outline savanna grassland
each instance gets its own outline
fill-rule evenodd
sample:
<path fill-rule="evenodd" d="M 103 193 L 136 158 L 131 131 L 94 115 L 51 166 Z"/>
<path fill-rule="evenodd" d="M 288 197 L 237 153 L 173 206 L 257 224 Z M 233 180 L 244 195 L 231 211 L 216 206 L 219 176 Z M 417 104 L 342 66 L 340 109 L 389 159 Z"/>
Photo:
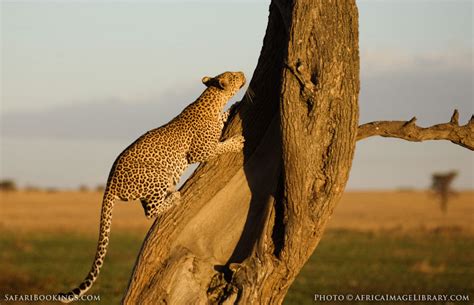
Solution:
<path fill-rule="evenodd" d="M 474 192 L 462 192 L 452 199 L 444 216 L 434 198 L 428 192 L 349 192 L 344 195 L 331 220 L 328 228 L 319 246 L 289 291 L 285 304 L 315 304 L 314 294 L 405 294 L 409 293 L 432 294 L 460 294 L 469 295 L 471 305 L 474 301 Z M 0 304 L 24 304 L 20 302 L 5 302 L 5 295 L 26 294 L 51 294 L 71 288 L 78 284 L 88 272 L 95 250 L 101 194 L 96 192 L 19 192 L 0 193 Z M 101 297 L 100 304 L 118 304 L 125 288 L 143 239 L 152 222 L 145 219 L 139 202 L 119 203 L 115 207 L 111 241 L 107 258 L 99 279 L 90 292 Z"/>

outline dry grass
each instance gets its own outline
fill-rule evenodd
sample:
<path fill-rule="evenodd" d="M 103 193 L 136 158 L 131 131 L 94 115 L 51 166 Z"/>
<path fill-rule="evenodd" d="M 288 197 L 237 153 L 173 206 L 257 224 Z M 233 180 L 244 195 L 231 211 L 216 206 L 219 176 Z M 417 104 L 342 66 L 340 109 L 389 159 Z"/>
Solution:
<path fill-rule="evenodd" d="M 102 193 L 96 192 L 57 192 L 53 193 L 39 192 L 10 192 L 0 194 L 0 230 L 10 232 L 18 232 L 22 233 L 31 231 L 38 232 L 63 232 L 95 235 L 98 230 Z M 141 204 L 137 202 L 118 202 L 114 208 L 113 230 L 122 231 L 143 232 L 143 237 L 153 222 L 145 218 Z"/>
<path fill-rule="evenodd" d="M 474 214 L 474 192 L 465 192 L 454 198 L 448 207 L 448 213 L 443 215 L 436 201 L 425 192 L 394 192 L 350 192 L 345 194 L 329 223 L 329 227 L 315 253 L 300 274 L 287 296 L 285 304 L 314 304 L 313 297 L 314 293 L 404 293 L 409 292 L 453 294 L 458 293 L 474 295 L 472 260 L 473 237 L 474 227 L 472 221 Z M 33 293 L 48 294 L 73 287 L 87 272 L 94 254 L 102 194 L 95 192 L 12 192 L 0 194 L 0 260 L 2 264 L 2 274 L 0 278 L 0 293 L 17 294 Z M 113 233 L 107 262 L 91 293 L 101 296 L 102 301 L 96 304 L 118 304 L 124 290 L 143 239 L 152 222 L 145 219 L 141 205 L 137 202 L 123 203 L 117 202 L 114 214 Z"/>
<path fill-rule="evenodd" d="M 349 192 L 344 195 L 329 223 L 329 229 L 342 229 L 364 231 L 398 231 L 402 232 L 411 231 L 453 231 L 474 234 L 474 191 L 461 192 L 448 203 L 448 210 L 446 214 L 442 213 L 436 200 L 429 192 L 401 191 L 387 191 L 385 192 Z"/>
<path fill-rule="evenodd" d="M 442 213 L 435 199 L 426 192 L 405 192 L 387 191 L 385 192 L 348 192 L 344 195 L 329 223 L 329 229 L 343 229 L 363 231 L 377 231 L 381 230 L 404 231 L 413 231 L 451 230 L 474 233 L 474 191 L 462 192 L 449 203 L 447 215 Z M 58 192 L 54 193 L 34 192 L 11 192 L 9 193 L 0 193 L 0 230 L 4 231 L 25 232 L 33 231 L 38 232 L 69 232 L 91 234 L 97 234 L 102 194 L 97 192 Z M 143 211 L 139 202 L 122 202 L 118 201 L 114 209 L 113 230 L 122 231 L 131 231 L 144 234 L 152 223 L 144 217 Z"/>

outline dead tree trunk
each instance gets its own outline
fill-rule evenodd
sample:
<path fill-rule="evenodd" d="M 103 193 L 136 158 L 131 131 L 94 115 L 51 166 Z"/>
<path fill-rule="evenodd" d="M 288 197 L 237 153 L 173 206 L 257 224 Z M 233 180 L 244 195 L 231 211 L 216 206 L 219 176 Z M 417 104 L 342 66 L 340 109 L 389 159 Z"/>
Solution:
<path fill-rule="evenodd" d="M 246 138 L 245 148 L 242 154 L 226 155 L 201 166 L 182 189 L 182 204 L 157 220 L 149 232 L 138 259 L 124 300 L 124 304 L 280 304 L 292 282 L 319 242 L 327 222 L 345 187 L 353 156 L 358 126 L 359 58 L 358 51 L 358 12 L 354 1 L 339 1 L 329 4 L 322 1 L 306 0 L 291 1 L 277 0 L 271 2 L 267 31 L 257 67 L 250 83 L 252 99 L 244 99 L 237 108 L 237 113 L 227 128 L 224 137 L 241 132 Z"/>
<path fill-rule="evenodd" d="M 352 161 L 356 140 L 377 135 L 402 138 L 411 141 L 444 139 L 474 150 L 474 119 L 464 126 L 459 126 L 457 111 L 449 123 L 422 128 L 415 125 L 415 120 L 374 122 L 358 126 L 359 59 L 358 48 L 358 12 L 354 0 L 335 1 L 299 0 L 272 0 L 267 30 L 259 60 L 250 84 L 249 95 L 236 108 L 235 114 L 226 128 L 224 138 L 241 133 L 246 139 L 244 151 L 240 154 L 224 155 L 199 167 L 182 189 L 181 205 L 156 220 L 144 242 L 123 301 L 126 304 L 281 304 L 290 285 L 318 244 L 326 225 L 345 187 Z"/>

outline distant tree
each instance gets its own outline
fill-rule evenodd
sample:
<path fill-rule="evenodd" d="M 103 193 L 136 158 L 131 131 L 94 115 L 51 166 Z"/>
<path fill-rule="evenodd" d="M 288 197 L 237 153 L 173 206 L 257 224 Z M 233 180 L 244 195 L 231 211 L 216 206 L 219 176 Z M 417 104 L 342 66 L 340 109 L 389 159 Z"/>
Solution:
<path fill-rule="evenodd" d="M 59 192 L 59 189 L 55 187 L 49 187 L 44 190 L 48 193 L 55 193 Z"/>
<path fill-rule="evenodd" d="M 100 184 L 98 185 L 97 185 L 95 189 L 97 192 L 101 192 L 101 193 L 105 191 L 105 186 L 104 184 Z"/>
<path fill-rule="evenodd" d="M 27 192 L 37 192 L 41 191 L 41 188 L 33 185 L 28 185 L 24 187 L 24 190 Z"/>
<path fill-rule="evenodd" d="M 446 213 L 447 211 L 448 202 L 451 197 L 456 194 L 451 185 L 453 181 L 458 175 L 457 171 L 452 171 L 445 173 L 436 173 L 432 174 L 432 183 L 431 188 L 434 193 L 439 199 L 440 207 L 443 213 Z"/>
<path fill-rule="evenodd" d="M 17 190 L 17 186 L 14 180 L 10 179 L 6 179 L 4 180 L 0 180 L 0 191 L 11 192 L 11 191 L 15 191 Z"/>
<path fill-rule="evenodd" d="M 78 189 L 80 192 L 87 192 L 89 191 L 89 187 L 85 185 L 80 185 Z"/>
<path fill-rule="evenodd" d="M 444 139 L 474 150 L 474 118 L 464 126 L 459 126 L 457 111 L 453 114 L 451 122 L 424 128 L 417 126 L 414 118 L 408 121 L 381 121 L 358 125 L 359 72 L 358 13 L 355 0 L 334 1 L 306 0 L 272 0 L 270 6 L 267 30 L 258 62 L 249 85 L 253 93 L 252 102 L 247 95 L 235 109 L 222 138 L 242 133 L 246 140 L 243 153 L 227 154 L 201 165 L 181 189 L 181 204 L 158 218 L 151 228 L 141 249 L 122 304 L 281 304 L 289 287 L 319 243 L 327 223 L 344 191 L 351 167 L 356 141 L 372 136 L 396 137 L 411 141 Z"/>

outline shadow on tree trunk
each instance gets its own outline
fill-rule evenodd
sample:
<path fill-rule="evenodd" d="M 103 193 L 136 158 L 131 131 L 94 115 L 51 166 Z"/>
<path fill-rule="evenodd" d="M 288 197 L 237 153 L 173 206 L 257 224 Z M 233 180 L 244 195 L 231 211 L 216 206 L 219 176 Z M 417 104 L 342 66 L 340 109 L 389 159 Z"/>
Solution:
<path fill-rule="evenodd" d="M 223 138 L 242 133 L 246 140 L 243 154 L 224 155 L 199 167 L 182 188 L 182 204 L 156 220 L 145 240 L 128 287 L 123 304 L 280 304 L 293 280 L 314 250 L 322 235 L 325 225 L 344 189 L 352 161 L 358 125 L 358 112 L 357 99 L 359 88 L 358 27 L 357 10 L 354 1 L 345 1 L 335 5 L 327 5 L 317 1 L 304 0 L 291 2 L 272 1 L 266 34 L 258 63 L 249 86 L 253 97 L 247 96 L 235 109 L 235 113 L 225 131 Z"/>
<path fill-rule="evenodd" d="M 201 165 L 181 189 L 181 204 L 156 220 L 146 238 L 136 263 L 123 304 L 281 304 L 289 287 L 318 244 L 327 223 L 344 190 L 350 171 L 356 140 L 377 135 L 400 138 L 411 141 L 443 139 L 473 150 L 474 119 L 460 127 L 456 110 L 449 123 L 423 128 L 416 126 L 415 120 L 371 122 L 358 127 L 359 61 L 358 34 L 358 12 L 354 0 L 328 3 L 314 0 L 298 0 L 292 1 L 272 0 L 267 29 L 261 54 L 249 87 L 249 93 L 237 107 L 224 133 L 223 138 L 242 133 L 246 140 L 243 152 L 238 154 L 228 154 Z"/>

